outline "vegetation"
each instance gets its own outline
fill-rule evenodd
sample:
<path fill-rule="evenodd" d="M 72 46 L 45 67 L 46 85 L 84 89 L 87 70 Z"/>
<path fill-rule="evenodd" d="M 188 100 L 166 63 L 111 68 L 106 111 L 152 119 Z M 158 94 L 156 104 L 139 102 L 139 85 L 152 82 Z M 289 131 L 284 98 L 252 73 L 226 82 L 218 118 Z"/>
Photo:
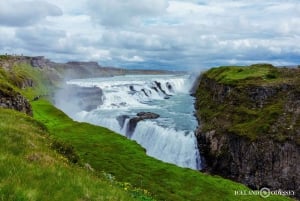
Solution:
<path fill-rule="evenodd" d="M 249 84 L 254 85 L 270 85 L 282 83 L 290 83 L 291 81 L 295 81 L 299 82 L 299 79 L 296 78 L 294 73 L 299 74 L 300 72 L 298 69 L 278 68 L 275 67 L 270 64 L 255 64 L 250 66 L 224 66 L 216 68 L 213 68 L 206 73 L 206 76 L 219 82 L 220 83 L 232 85 L 245 85 Z"/>
<path fill-rule="evenodd" d="M 215 130 L 220 131 L 216 133 L 231 133 L 244 136 L 254 140 L 259 137 L 272 138 L 276 140 L 283 141 L 290 139 L 296 139 L 296 143 L 300 143 L 299 137 L 295 136 L 297 132 L 295 132 L 300 126 L 300 119 L 296 116 L 292 110 L 293 100 L 290 98 L 299 94 L 300 84 L 300 70 L 296 68 L 292 69 L 282 68 L 276 68 L 267 64 L 257 65 L 259 64 L 246 67 L 226 67 L 214 68 L 203 74 L 203 78 L 213 80 L 221 91 L 227 86 L 227 91 L 219 92 L 221 94 L 217 94 L 202 84 L 198 90 L 196 95 L 199 101 L 197 103 L 198 111 L 198 115 L 204 123 L 203 131 Z M 214 100 L 211 98 L 220 96 L 219 100 L 216 97 Z M 289 87 L 288 92 L 283 89 Z M 270 97 L 265 97 L 267 92 Z M 257 89 L 261 89 L 260 93 Z M 294 118 L 294 122 L 290 121 Z"/>
<path fill-rule="evenodd" d="M 27 64 L 20 64 L 7 71 L 6 71 L 2 68 L 0 68 L 0 83 L 1 87 L 0 90 L 8 92 L 8 91 L 16 93 L 19 92 L 21 93 L 30 100 L 34 99 L 36 96 L 49 94 L 52 89 L 53 91 L 53 86 L 54 87 L 49 78 L 44 75 L 44 74 L 40 69 L 34 68 Z"/>
<path fill-rule="evenodd" d="M 0 149 L 0 200 L 5 201 L 14 200 L 19 201 L 32 200 L 64 200 L 68 201 L 81 200 L 146 200 L 136 198 L 129 192 L 125 190 L 117 183 L 96 175 L 92 172 L 69 163 L 67 159 L 50 148 L 52 141 L 49 137 L 47 132 L 43 126 L 31 118 L 24 114 L 12 110 L 0 109 L 0 140 L 1 144 Z"/>
<path fill-rule="evenodd" d="M 181 168 L 174 165 L 168 164 L 147 156 L 144 149 L 134 142 L 107 129 L 85 123 L 76 122 L 72 120 L 46 100 L 42 98 L 31 102 L 34 114 L 33 118 L 12 110 L 0 109 L 0 140 L 1 144 L 0 151 L 0 200 L 105 200 L 155 200 L 151 197 L 160 200 L 210 200 L 265 200 L 259 196 L 235 196 L 234 192 L 238 190 L 249 190 L 245 186 L 220 177 L 207 175 L 193 170 Z M 52 90 L 44 84 L 52 83 L 48 76 L 44 77 L 45 73 L 37 69 L 32 69 L 27 65 L 15 67 L 10 71 L 0 71 L 0 83 L 10 88 L 11 91 L 20 92 L 31 100 L 36 96 L 44 95 Z M 286 197 L 272 196 L 267 200 L 290 200 Z M 25 85 L 29 79 L 33 80 L 33 84 Z"/>

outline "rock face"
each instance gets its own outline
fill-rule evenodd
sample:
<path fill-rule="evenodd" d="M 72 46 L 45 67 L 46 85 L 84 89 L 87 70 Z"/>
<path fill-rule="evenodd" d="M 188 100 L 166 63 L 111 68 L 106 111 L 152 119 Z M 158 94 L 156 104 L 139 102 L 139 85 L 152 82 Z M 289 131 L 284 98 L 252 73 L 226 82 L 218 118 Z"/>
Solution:
<path fill-rule="evenodd" d="M 125 124 L 126 119 L 129 119 L 131 117 L 127 115 L 120 115 L 122 116 L 118 116 L 117 119 L 118 122 L 120 127 L 123 128 Z"/>
<path fill-rule="evenodd" d="M 253 189 L 259 189 L 263 187 L 267 187 L 276 190 L 280 189 L 289 190 L 294 190 L 295 192 L 299 192 L 299 185 L 300 171 L 299 167 L 300 153 L 299 145 L 296 145 L 293 141 L 288 141 L 283 143 L 279 143 L 273 140 L 261 140 L 254 142 L 238 136 L 227 134 L 220 136 L 215 131 L 205 132 L 198 130 L 198 136 L 199 148 L 201 151 L 201 155 L 204 157 L 206 170 L 214 174 L 218 174 L 245 184 Z"/>
<path fill-rule="evenodd" d="M 132 135 L 138 123 L 139 122 L 143 120 L 150 119 L 156 119 L 160 117 L 161 116 L 155 113 L 149 112 L 140 112 L 134 117 L 130 117 L 127 115 L 122 115 L 118 117 L 117 118 L 118 121 L 121 128 L 122 128 L 125 126 L 127 126 L 126 131 L 126 136 L 130 138 Z M 129 121 L 127 125 L 125 125 L 126 118 L 127 119 L 129 119 Z"/>
<path fill-rule="evenodd" d="M 134 117 L 130 119 L 128 124 L 127 131 L 127 135 L 131 136 L 133 133 L 136 127 L 138 122 L 143 120 L 150 119 L 154 119 L 159 118 L 159 115 L 154 113 L 148 112 L 139 112 L 141 113 L 137 113 L 137 117 Z"/>
<path fill-rule="evenodd" d="M 283 82 L 275 80 L 269 83 L 261 82 L 264 84 L 248 84 L 246 81 L 241 84 L 223 83 L 211 76 L 209 72 L 202 75 L 196 94 L 197 101 L 196 102 L 197 116 L 199 120 L 200 126 L 196 132 L 199 148 L 202 158 L 202 162 L 205 171 L 223 176 L 245 184 L 253 189 L 258 189 L 265 187 L 275 190 L 279 189 L 300 192 L 300 100 L 300 86 L 297 77 L 291 82 Z M 298 70 L 287 72 L 283 69 L 279 71 L 289 75 L 292 80 L 292 73 L 299 73 Z M 300 196 L 299 193 L 295 196 Z"/>
<path fill-rule="evenodd" d="M 7 89 L 11 91 L 9 91 L 0 89 L 0 107 L 3 108 L 13 109 L 18 111 L 23 112 L 27 114 L 32 116 L 32 111 L 31 106 L 26 98 L 23 97 L 20 93 L 16 92 L 15 92 L 11 89 Z"/>
<path fill-rule="evenodd" d="M 54 63 L 42 56 L 31 57 L 27 56 L 14 56 L 6 55 L 7 59 L 1 59 L 0 62 L 0 66 L 1 66 L 6 69 L 10 69 L 14 66 L 22 63 L 23 64 L 27 64 L 37 68 L 45 68 L 53 64 L 55 64 Z"/>

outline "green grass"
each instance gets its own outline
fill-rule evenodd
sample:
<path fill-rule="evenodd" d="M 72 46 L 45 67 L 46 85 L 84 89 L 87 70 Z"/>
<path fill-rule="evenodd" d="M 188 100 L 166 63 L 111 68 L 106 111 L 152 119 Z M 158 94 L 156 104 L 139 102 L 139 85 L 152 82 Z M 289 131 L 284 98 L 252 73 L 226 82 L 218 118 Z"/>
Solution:
<path fill-rule="evenodd" d="M 56 73 L 51 70 L 47 69 L 34 68 L 27 64 L 19 64 L 15 66 L 8 70 L 4 70 L 0 65 L 0 90 L 5 90 L 6 88 L 10 88 L 10 91 L 19 92 L 29 100 L 33 100 L 36 96 L 45 96 L 50 95 L 53 90 L 57 88 L 57 87 L 61 81 L 57 77 Z M 34 86 L 27 86 L 31 84 Z"/>
<path fill-rule="evenodd" d="M 289 81 L 286 79 L 287 75 L 282 73 L 284 71 L 288 73 L 290 77 L 293 76 L 293 70 L 288 71 L 290 70 L 276 68 L 269 64 L 256 64 L 249 66 L 225 66 L 211 69 L 205 74 L 210 78 L 216 80 L 221 83 L 228 84 L 253 84 L 257 85 L 268 84 L 276 84 Z"/>
<path fill-rule="evenodd" d="M 7 71 L 1 68 L 0 69 L 0 90 L 6 93 L 15 93 L 13 94 L 20 93 L 30 100 L 34 99 L 37 96 L 45 95 L 49 94 L 54 87 L 49 83 L 51 82 L 48 77 L 44 75 L 44 74 L 40 69 L 31 67 L 30 65 L 24 64 L 20 64 Z M 35 86 L 26 86 L 31 83 Z"/>
<path fill-rule="evenodd" d="M 10 79 L 9 79 L 7 74 L 1 67 L 0 70 L 0 91 L 5 94 L 9 94 L 13 95 L 17 93 L 16 91 L 17 87 L 10 83 Z"/>
<path fill-rule="evenodd" d="M 96 200 L 145 200 L 140 196 L 135 199 L 131 193 L 125 190 L 117 183 L 95 175 L 94 173 L 78 166 L 70 164 L 67 159 L 50 148 L 52 140 L 50 139 L 44 127 L 33 119 L 21 113 L 5 109 L 0 109 L 0 201 L 52 201 Z"/>
<path fill-rule="evenodd" d="M 211 201 L 218 200 L 264 200 L 257 196 L 235 196 L 233 191 L 241 189 L 248 189 L 245 186 L 220 177 L 207 175 L 193 170 L 181 168 L 174 165 L 165 163 L 150 157 L 145 154 L 145 150 L 135 143 L 105 128 L 95 126 L 85 123 L 79 123 L 72 120 L 45 100 L 40 100 L 32 103 L 34 111 L 34 118 L 45 125 L 53 137 L 65 143 L 71 144 L 83 163 L 89 163 L 98 172 L 104 171 L 115 176 L 116 180 L 123 182 L 127 182 L 136 187 L 148 190 L 157 200 L 181 200 L 185 201 L 190 200 L 207 200 Z M 283 197 L 273 197 L 268 200 L 283 200 L 288 199 Z"/>
<path fill-rule="evenodd" d="M 10 78 L 16 87 L 17 86 L 19 87 L 17 88 L 22 88 L 22 83 L 23 83 L 29 80 L 33 82 L 33 87 L 26 87 L 22 89 L 22 93 L 27 99 L 31 100 L 38 96 L 41 96 L 49 94 L 53 87 L 51 87 L 51 80 L 46 76 L 44 74 L 42 70 L 38 68 L 34 68 L 29 65 L 25 64 L 21 64 L 19 65 L 14 67 L 12 71 L 14 73 L 10 73 Z"/>

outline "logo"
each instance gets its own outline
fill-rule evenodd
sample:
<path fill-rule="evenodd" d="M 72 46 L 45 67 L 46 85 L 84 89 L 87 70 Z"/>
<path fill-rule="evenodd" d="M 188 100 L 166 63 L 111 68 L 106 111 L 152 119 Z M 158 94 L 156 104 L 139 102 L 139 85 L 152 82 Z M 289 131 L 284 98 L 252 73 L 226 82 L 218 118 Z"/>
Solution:
<path fill-rule="evenodd" d="M 259 192 L 259 195 L 264 198 L 266 198 L 270 196 L 271 194 L 271 190 L 269 188 L 263 187 L 265 188 L 261 188 Z"/>

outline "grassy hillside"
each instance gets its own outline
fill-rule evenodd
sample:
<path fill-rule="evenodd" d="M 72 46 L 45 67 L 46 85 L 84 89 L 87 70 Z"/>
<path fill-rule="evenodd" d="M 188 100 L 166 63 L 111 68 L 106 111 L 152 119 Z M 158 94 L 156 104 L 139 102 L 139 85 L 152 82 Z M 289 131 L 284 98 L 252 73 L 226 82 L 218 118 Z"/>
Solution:
<path fill-rule="evenodd" d="M 253 140 L 262 137 L 271 138 L 280 141 L 291 139 L 300 144 L 300 136 L 296 134 L 300 126 L 300 119 L 297 112 L 297 103 L 300 92 L 300 69 L 276 68 L 271 65 L 264 64 L 245 67 L 231 66 L 214 68 L 204 73 L 202 77 L 202 83 L 196 94 L 198 101 L 197 100 L 198 115 L 204 123 L 203 131 L 215 130 L 220 131 L 217 133 L 228 132 L 247 137 Z M 209 79 L 217 85 L 215 86 L 209 86 Z M 217 90 L 210 90 L 217 87 Z M 214 101 L 211 100 L 214 96 Z"/>
<path fill-rule="evenodd" d="M 138 198 L 134 199 L 130 192 L 125 191 L 121 186 L 104 178 L 97 176 L 92 172 L 69 163 L 67 159 L 50 148 L 52 141 L 49 137 L 47 132 L 43 126 L 31 118 L 24 114 L 12 110 L 0 109 L 0 201 L 7 201 L 13 200 L 18 201 L 27 201 L 55 200 L 59 201 L 64 200 L 68 201 L 81 200 L 145 200 Z"/>
<path fill-rule="evenodd" d="M 260 85 L 268 86 L 285 83 L 288 84 L 300 84 L 300 76 L 296 76 L 300 74 L 300 68 L 296 69 L 297 68 L 277 68 L 269 64 L 256 64 L 249 66 L 224 66 L 216 68 L 213 68 L 206 72 L 204 75 L 219 82 L 220 83 L 232 85 L 251 85 L 262 86 Z"/>
<path fill-rule="evenodd" d="M 0 200 L 105 200 L 152 200 L 148 192 L 155 198 L 159 200 L 185 201 L 190 200 L 216 201 L 223 200 L 265 200 L 259 196 L 235 196 L 234 192 L 238 190 L 249 190 L 245 186 L 220 177 L 207 175 L 194 170 L 186 169 L 162 162 L 146 155 L 145 150 L 135 143 L 107 129 L 84 123 L 79 123 L 72 120 L 44 99 L 31 102 L 33 110 L 34 119 L 18 112 L 2 109 L 0 111 Z M 4 86 L 10 86 L 13 91 L 19 91 L 31 100 L 37 96 L 46 94 L 52 89 L 45 86 L 49 77 L 42 77 L 46 74 L 38 69 L 32 69 L 28 66 L 19 66 L 9 71 L 2 71 L 0 79 Z M 284 197 L 273 196 L 267 200 L 289 200 Z M 29 79 L 33 80 L 34 85 L 23 86 Z"/>

